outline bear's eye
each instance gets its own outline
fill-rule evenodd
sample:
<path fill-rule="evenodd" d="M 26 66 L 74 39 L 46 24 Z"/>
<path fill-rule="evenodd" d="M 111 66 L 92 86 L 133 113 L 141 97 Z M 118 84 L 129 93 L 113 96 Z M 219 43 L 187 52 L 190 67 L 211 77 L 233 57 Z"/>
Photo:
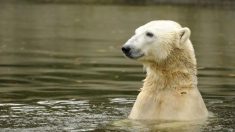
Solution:
<path fill-rule="evenodd" d="M 154 35 L 154 34 L 150 32 L 146 32 L 146 36 L 151 37 L 155 36 Z"/>

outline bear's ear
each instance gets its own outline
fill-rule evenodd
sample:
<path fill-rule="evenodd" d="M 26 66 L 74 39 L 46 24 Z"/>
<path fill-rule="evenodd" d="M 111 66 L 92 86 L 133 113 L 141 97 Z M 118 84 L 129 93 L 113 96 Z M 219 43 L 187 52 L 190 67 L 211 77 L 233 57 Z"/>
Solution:
<path fill-rule="evenodd" d="M 179 31 L 180 42 L 183 43 L 184 43 L 189 39 L 191 32 L 189 28 L 185 27 L 183 29 L 182 27 Z"/>

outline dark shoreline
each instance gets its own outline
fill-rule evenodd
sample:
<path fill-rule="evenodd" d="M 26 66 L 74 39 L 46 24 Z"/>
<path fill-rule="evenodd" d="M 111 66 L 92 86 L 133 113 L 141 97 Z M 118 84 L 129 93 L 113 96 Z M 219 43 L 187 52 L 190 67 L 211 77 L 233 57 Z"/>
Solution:
<path fill-rule="evenodd" d="M 127 5 L 156 5 L 160 4 L 171 5 L 183 5 L 202 6 L 226 6 L 230 7 L 235 6 L 235 0 L 2 0 L 2 2 L 15 2 L 19 3 L 23 2 L 36 3 L 49 3 L 68 4 L 99 4 L 108 5 L 112 4 Z"/>

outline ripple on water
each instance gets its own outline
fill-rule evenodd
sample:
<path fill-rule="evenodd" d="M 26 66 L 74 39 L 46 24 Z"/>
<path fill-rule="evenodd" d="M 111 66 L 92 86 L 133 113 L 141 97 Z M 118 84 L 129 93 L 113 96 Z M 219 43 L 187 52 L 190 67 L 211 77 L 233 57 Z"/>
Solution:
<path fill-rule="evenodd" d="M 108 100 L 110 100 L 110 103 L 125 104 L 133 104 L 135 100 L 131 99 L 121 98 L 113 98 Z"/>
<path fill-rule="evenodd" d="M 89 105 L 89 101 L 87 100 L 80 100 L 82 101 L 78 100 L 80 101 L 72 100 L 51 100 L 49 101 L 38 101 L 37 103 L 41 105 L 50 105 L 48 106 L 53 105 L 60 105 L 58 104 L 65 105 L 80 105 L 78 106 L 85 105 Z"/>
<path fill-rule="evenodd" d="M 44 127 L 44 130 L 55 130 L 59 129 L 64 130 L 82 130 L 86 131 L 90 130 L 94 130 L 101 124 L 108 124 L 111 120 L 120 119 L 120 115 L 125 115 L 128 111 L 129 107 L 124 106 L 117 108 L 112 106 L 112 101 L 117 102 L 127 102 L 123 104 L 129 104 L 130 99 L 120 98 L 114 98 L 105 103 L 97 101 L 81 100 L 72 99 L 68 100 L 42 100 L 35 103 L 29 104 L 16 104 L 10 103 L 0 104 L 1 110 L 0 127 L 6 128 L 11 126 L 11 129 L 4 129 L 7 130 L 17 130 L 20 126 L 24 130 L 37 130 Z M 3 112 L 5 109 L 5 115 Z"/>

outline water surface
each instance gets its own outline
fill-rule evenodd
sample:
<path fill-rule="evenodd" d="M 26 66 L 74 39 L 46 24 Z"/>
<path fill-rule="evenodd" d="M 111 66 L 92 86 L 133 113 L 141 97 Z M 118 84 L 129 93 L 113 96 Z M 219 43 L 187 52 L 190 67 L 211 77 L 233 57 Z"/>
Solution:
<path fill-rule="evenodd" d="M 4 3 L 0 3 L 0 127 L 0 131 L 81 131 L 103 131 L 107 130 L 124 131 L 146 131 L 150 130 L 173 131 L 203 131 L 207 132 L 212 131 L 218 131 L 233 132 L 235 128 L 235 51 L 234 23 L 235 19 L 235 11 L 221 8 L 172 6 L 130 6 L 63 4 Z M 177 21 L 183 25 L 188 27 L 192 30 L 192 34 L 191 38 L 194 45 L 198 62 L 199 76 L 199 88 L 208 108 L 214 115 L 201 125 L 193 124 L 183 125 L 175 123 L 177 127 L 172 127 L 172 122 L 133 122 L 125 120 L 131 109 L 139 89 L 145 76 L 141 65 L 134 61 L 124 58 L 119 47 L 134 33 L 135 28 L 153 19 L 168 19 Z"/>

